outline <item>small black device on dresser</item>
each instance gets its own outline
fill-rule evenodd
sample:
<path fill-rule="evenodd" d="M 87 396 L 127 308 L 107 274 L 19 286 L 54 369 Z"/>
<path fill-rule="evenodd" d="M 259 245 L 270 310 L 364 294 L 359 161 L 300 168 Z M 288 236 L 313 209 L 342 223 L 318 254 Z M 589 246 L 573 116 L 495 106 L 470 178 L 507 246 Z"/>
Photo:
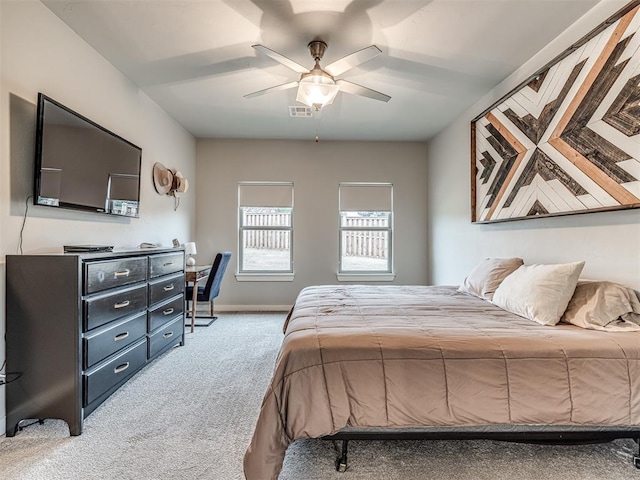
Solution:
<path fill-rule="evenodd" d="M 42 255 L 8 255 L 6 267 L 6 354 L 7 370 L 17 374 L 17 379 L 6 385 L 7 437 L 14 436 L 21 421 L 28 419 L 58 418 L 67 421 L 71 435 L 81 435 L 83 420 L 132 376 L 149 362 L 176 345 L 184 345 L 184 251 L 180 249 L 154 249 L 153 252 L 144 251 L 77 253 Z"/>
<path fill-rule="evenodd" d="M 81 245 L 65 245 L 63 248 L 64 253 L 80 253 L 103 252 L 109 252 L 113 251 L 113 246 L 109 245 L 102 245 L 86 244 Z"/>

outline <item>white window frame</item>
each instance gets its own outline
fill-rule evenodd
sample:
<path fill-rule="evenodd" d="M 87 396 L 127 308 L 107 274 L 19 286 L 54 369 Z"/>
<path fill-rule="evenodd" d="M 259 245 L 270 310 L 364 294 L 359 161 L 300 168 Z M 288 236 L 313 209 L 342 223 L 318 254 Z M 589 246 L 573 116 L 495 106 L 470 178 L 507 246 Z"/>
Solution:
<path fill-rule="evenodd" d="M 393 184 L 389 183 L 347 182 L 343 182 L 339 184 L 338 239 L 338 268 L 337 279 L 340 281 L 392 281 L 396 278 L 393 269 L 393 224 L 394 213 L 393 210 Z M 387 264 L 386 270 L 343 270 L 342 264 L 343 252 L 343 233 L 350 231 L 363 231 L 384 232 L 388 235 Z M 362 212 L 388 212 L 388 225 L 384 227 L 365 226 L 363 227 L 347 226 L 343 226 L 342 219 L 343 212 L 356 211 L 356 210 L 347 209 L 343 210 L 342 193 L 342 187 L 385 187 L 390 189 L 389 210 L 382 210 L 367 208 L 358 208 L 357 211 Z"/>
<path fill-rule="evenodd" d="M 294 277 L 293 247 L 294 243 L 294 206 L 293 202 L 294 190 L 294 186 L 293 182 L 238 182 L 238 258 L 236 278 L 239 281 L 292 281 Z M 244 221 L 243 208 L 248 207 L 241 204 L 241 190 L 243 186 L 258 187 L 264 186 L 269 187 L 291 187 L 291 206 L 286 208 L 291 208 L 290 225 L 286 226 L 248 226 L 244 225 Z M 243 270 L 244 252 L 244 233 L 248 231 L 285 231 L 289 232 L 289 270 Z M 253 207 L 274 208 L 273 205 L 252 205 Z M 281 205 L 276 205 L 275 207 L 281 207 Z"/>

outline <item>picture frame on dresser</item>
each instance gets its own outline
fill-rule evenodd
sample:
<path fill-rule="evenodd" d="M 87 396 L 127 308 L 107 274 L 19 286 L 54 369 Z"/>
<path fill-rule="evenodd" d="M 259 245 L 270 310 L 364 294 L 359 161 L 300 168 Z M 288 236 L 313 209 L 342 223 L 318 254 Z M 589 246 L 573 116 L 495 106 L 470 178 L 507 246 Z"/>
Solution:
<path fill-rule="evenodd" d="M 184 346 L 184 249 L 160 249 L 150 251 L 134 251 L 24 255 L 8 255 L 6 275 L 6 354 L 7 370 L 16 373 L 16 379 L 6 385 L 7 437 L 14 436 L 23 420 L 53 418 L 67 421 L 71 436 L 82 434 L 84 419 L 147 364 L 177 345 Z"/>

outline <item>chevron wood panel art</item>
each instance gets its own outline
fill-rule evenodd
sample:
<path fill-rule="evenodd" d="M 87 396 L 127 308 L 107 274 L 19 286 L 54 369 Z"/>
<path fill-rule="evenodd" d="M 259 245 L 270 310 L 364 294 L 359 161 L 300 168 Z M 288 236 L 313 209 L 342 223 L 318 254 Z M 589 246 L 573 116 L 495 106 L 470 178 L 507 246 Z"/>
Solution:
<path fill-rule="evenodd" d="M 477 222 L 492 222 L 546 216 L 640 207 L 640 2 L 634 1 L 615 18 L 608 21 L 556 61 L 542 69 L 535 77 L 500 101 L 472 123 L 472 221 Z"/>

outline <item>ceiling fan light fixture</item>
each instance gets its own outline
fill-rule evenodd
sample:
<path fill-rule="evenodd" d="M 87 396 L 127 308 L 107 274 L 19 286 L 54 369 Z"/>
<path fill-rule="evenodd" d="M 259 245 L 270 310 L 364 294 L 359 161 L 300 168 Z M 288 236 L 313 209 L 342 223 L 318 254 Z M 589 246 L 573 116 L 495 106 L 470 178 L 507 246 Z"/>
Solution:
<path fill-rule="evenodd" d="M 257 51 L 273 59 L 301 75 L 299 82 L 290 82 L 261 90 L 245 95 L 246 98 L 253 98 L 271 92 L 285 90 L 297 87 L 297 93 L 296 100 L 318 113 L 323 107 L 332 104 L 339 91 L 385 102 L 389 101 L 392 97 L 366 87 L 335 77 L 379 55 L 383 52 L 374 44 L 339 59 L 327 66 L 326 70 L 319 66 L 328 44 L 320 40 L 314 40 L 308 44 L 308 49 L 315 62 L 314 67 L 310 70 L 288 58 L 260 44 L 252 45 Z"/>
<path fill-rule="evenodd" d="M 306 75 L 299 82 L 296 100 L 304 104 L 317 110 L 323 107 L 332 104 L 340 88 L 331 77 L 324 75 Z"/>

